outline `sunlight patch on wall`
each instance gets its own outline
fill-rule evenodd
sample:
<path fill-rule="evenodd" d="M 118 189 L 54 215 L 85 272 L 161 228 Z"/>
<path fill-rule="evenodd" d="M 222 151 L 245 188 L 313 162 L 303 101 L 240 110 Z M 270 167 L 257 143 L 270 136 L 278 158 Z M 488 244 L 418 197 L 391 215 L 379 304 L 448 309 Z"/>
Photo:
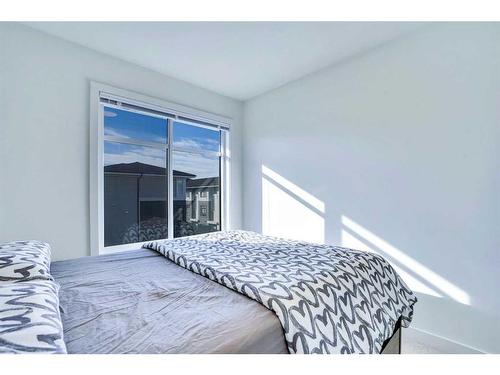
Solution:
<path fill-rule="evenodd" d="M 262 165 L 262 174 L 294 195 L 304 201 L 309 205 L 313 207 L 321 213 L 324 214 L 325 212 L 325 204 L 320 200 L 314 196 L 293 183 L 272 170 L 264 165 Z"/>
<path fill-rule="evenodd" d="M 437 297 L 443 297 L 436 290 L 432 289 L 424 284 L 397 265 L 392 263 L 391 263 L 396 271 L 403 279 L 406 283 L 413 291 Z M 353 235 L 346 230 L 342 228 L 341 235 L 341 246 L 353 249 L 376 253 L 380 255 L 385 255 L 380 252 L 379 253 L 365 243 L 361 241 Z"/>
<path fill-rule="evenodd" d="M 323 202 L 285 178 L 263 165 L 262 168 L 262 234 L 323 244 L 325 240 L 325 229 L 324 218 L 325 206 Z"/>
<path fill-rule="evenodd" d="M 466 305 L 470 305 L 470 296 L 464 291 L 455 285 L 409 256 L 362 226 L 343 215 L 341 219 L 344 228 L 342 231 L 342 246 L 374 252 L 385 257 L 387 257 L 396 270 L 403 278 L 410 288 L 418 292 L 440 297 L 444 294 L 458 302 Z"/>

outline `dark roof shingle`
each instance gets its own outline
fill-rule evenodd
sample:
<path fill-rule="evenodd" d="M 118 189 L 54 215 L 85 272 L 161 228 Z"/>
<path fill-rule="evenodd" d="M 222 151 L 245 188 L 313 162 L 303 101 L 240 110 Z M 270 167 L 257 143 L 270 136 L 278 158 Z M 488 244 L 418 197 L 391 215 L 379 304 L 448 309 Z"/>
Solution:
<path fill-rule="evenodd" d="M 122 173 L 133 174 L 162 175 L 166 175 L 166 168 L 160 167 L 153 165 L 146 164 L 138 162 L 131 163 L 122 163 L 118 164 L 108 165 L 104 167 L 104 173 Z M 196 175 L 180 171 L 173 170 L 173 175 L 179 177 L 193 178 L 197 176 Z"/>

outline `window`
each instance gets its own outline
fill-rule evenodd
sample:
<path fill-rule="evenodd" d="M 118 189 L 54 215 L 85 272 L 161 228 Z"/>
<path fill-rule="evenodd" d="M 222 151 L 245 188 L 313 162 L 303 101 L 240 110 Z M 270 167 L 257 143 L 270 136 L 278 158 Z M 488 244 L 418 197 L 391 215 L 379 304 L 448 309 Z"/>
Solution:
<path fill-rule="evenodd" d="M 215 207 L 216 207 L 215 203 L 218 197 L 218 194 L 212 194 L 211 198 L 209 201 L 209 216 L 208 220 L 210 221 L 214 221 L 215 217 Z"/>
<path fill-rule="evenodd" d="M 104 246 L 110 246 L 141 242 L 167 237 L 167 155 L 165 150 L 126 143 L 113 142 L 105 140 L 104 145 Z"/>
<path fill-rule="evenodd" d="M 185 186 L 186 184 L 186 179 L 180 178 L 175 178 L 175 174 L 174 177 L 174 181 L 175 187 L 174 200 L 183 199 L 186 194 L 187 194 Z"/>
<path fill-rule="evenodd" d="M 173 141 L 172 164 L 174 178 L 184 182 L 185 190 L 184 194 L 174 201 L 174 237 L 204 233 L 221 230 L 221 217 L 216 217 L 209 223 L 206 204 L 208 198 L 207 187 L 220 191 L 220 136 L 220 132 L 183 123 L 174 120 L 173 125 Z M 192 201 L 189 211 L 186 202 L 186 191 L 193 196 L 198 196 L 205 199 L 204 203 L 198 198 L 194 206 Z M 220 205 L 220 201 L 215 204 Z M 193 206 L 195 211 L 193 215 Z"/>
<path fill-rule="evenodd" d="M 95 133 L 91 153 L 96 152 L 96 156 L 91 155 L 98 166 L 91 171 L 91 205 L 94 221 L 90 223 L 94 254 L 137 248 L 140 243 L 152 240 L 185 236 L 221 230 L 227 219 L 223 196 L 227 198 L 227 175 L 229 159 L 227 151 L 228 125 L 221 124 L 219 118 L 213 120 L 210 115 L 202 118 L 199 111 L 192 110 L 192 119 L 188 114 L 190 109 L 162 102 L 163 106 L 159 107 L 155 98 L 150 105 L 144 100 L 137 101 L 137 94 L 129 93 L 131 99 L 124 99 L 124 91 L 93 83 L 91 93 L 97 104 Z"/>
<path fill-rule="evenodd" d="M 190 220 L 197 220 L 197 206 L 198 202 L 196 198 L 196 195 L 193 195 L 193 200 L 192 198 L 190 205 L 191 203 L 191 215 Z"/>

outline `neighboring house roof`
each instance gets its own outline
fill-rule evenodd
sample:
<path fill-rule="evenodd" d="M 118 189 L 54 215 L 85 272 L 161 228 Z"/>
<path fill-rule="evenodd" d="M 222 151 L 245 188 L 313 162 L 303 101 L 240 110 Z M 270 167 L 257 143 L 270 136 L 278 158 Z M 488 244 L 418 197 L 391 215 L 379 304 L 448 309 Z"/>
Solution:
<path fill-rule="evenodd" d="M 180 171 L 174 170 L 173 171 L 173 176 L 184 177 L 188 178 L 189 179 L 196 177 L 196 175 Z"/>
<path fill-rule="evenodd" d="M 219 178 L 217 177 L 208 177 L 210 178 L 205 178 L 193 179 L 187 180 L 187 189 L 193 189 L 205 187 L 218 187 L 219 185 Z"/>
<path fill-rule="evenodd" d="M 118 164 L 108 165 L 104 167 L 104 173 L 114 173 L 133 174 L 162 175 L 166 175 L 166 169 L 161 167 L 156 166 L 137 162 L 131 163 L 122 163 Z M 181 177 L 192 178 L 196 177 L 196 175 L 180 171 L 173 170 L 173 175 L 177 177 Z"/>

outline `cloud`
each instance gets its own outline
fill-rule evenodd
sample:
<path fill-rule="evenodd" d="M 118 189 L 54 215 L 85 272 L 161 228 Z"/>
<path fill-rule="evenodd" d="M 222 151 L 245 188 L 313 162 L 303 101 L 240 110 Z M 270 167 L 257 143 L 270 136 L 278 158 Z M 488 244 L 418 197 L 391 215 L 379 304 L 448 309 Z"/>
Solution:
<path fill-rule="evenodd" d="M 104 130 L 104 135 L 107 135 L 115 137 L 122 137 L 127 138 L 126 134 L 122 132 L 120 132 L 114 129 L 107 127 L 105 127 Z"/>
<path fill-rule="evenodd" d="M 163 150 L 150 147 L 146 147 L 111 143 L 107 142 L 105 146 L 104 165 L 111 165 L 115 164 L 139 162 L 164 168 L 166 167 L 166 154 Z"/>
<path fill-rule="evenodd" d="M 157 148 L 111 142 L 107 141 L 105 145 L 104 165 L 108 165 L 139 162 L 164 168 L 166 167 L 166 151 Z M 202 155 L 179 151 L 174 151 L 172 155 L 172 163 L 173 169 L 184 172 L 193 174 L 198 178 L 216 177 L 220 174 L 218 157 L 209 157 Z M 189 147 L 191 150 L 195 147 Z"/>
<path fill-rule="evenodd" d="M 210 158 L 200 155 L 194 155 L 189 153 L 179 152 L 173 152 L 173 169 L 189 173 L 195 174 L 197 179 L 198 178 L 215 177 L 219 176 L 219 158 Z"/>
<path fill-rule="evenodd" d="M 104 135 L 113 137 L 129 139 L 133 139 L 135 138 L 140 140 L 144 140 L 150 142 L 155 142 L 165 144 L 166 142 L 166 136 L 164 137 L 159 136 L 150 134 L 145 134 L 148 136 L 143 137 L 135 131 L 131 130 L 125 130 L 121 131 L 116 129 L 110 128 L 109 126 L 104 128 Z"/>
<path fill-rule="evenodd" d="M 184 137 L 179 138 L 175 139 L 174 144 L 175 147 L 191 149 L 202 151 L 219 151 L 219 141 L 214 139 L 193 137 L 188 138 Z"/>
<path fill-rule="evenodd" d="M 110 118 L 118 116 L 117 115 L 117 113 L 107 110 L 104 111 L 104 116 L 106 117 L 110 117 Z"/>

